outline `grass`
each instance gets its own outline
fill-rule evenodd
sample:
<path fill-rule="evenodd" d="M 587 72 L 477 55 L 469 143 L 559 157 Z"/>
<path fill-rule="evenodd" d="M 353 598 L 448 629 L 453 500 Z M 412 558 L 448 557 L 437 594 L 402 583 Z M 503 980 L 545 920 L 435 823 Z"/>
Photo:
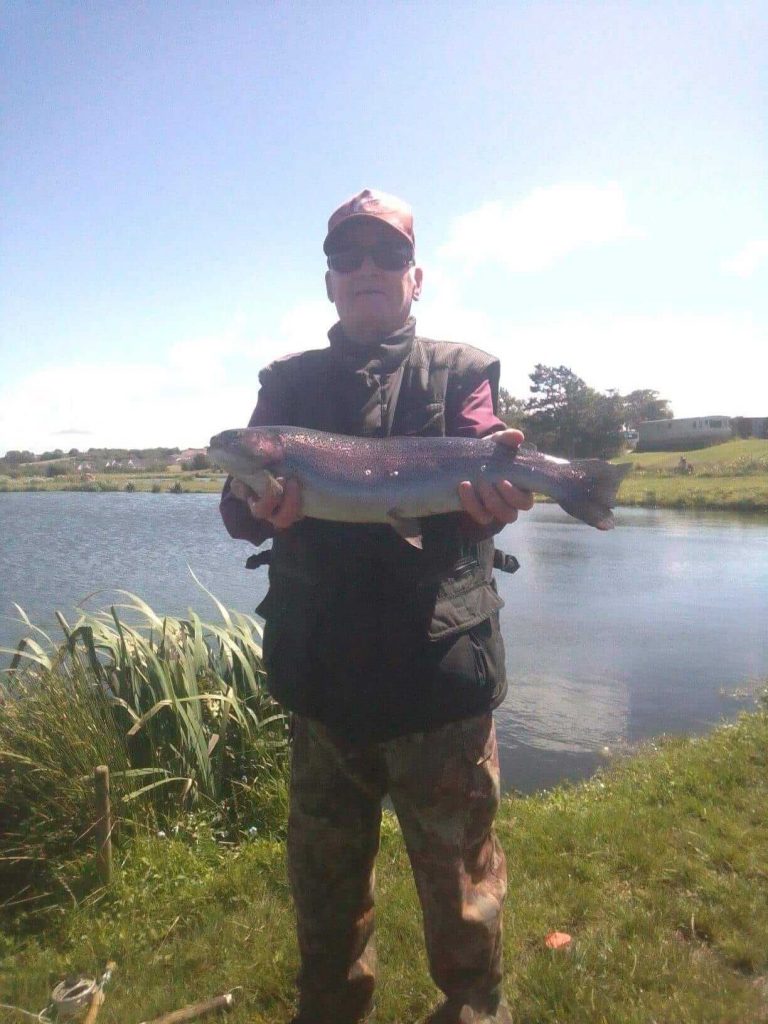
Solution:
<path fill-rule="evenodd" d="M 746 439 L 731 441 L 704 449 L 673 452 L 630 453 L 612 461 L 619 462 L 632 461 L 633 470 L 620 486 L 619 503 L 623 505 L 696 509 L 716 509 L 753 512 L 768 512 L 768 440 Z M 692 475 L 681 476 L 676 470 L 681 454 L 695 467 Z"/>
<path fill-rule="evenodd" d="M 753 1024 L 768 1020 L 768 712 L 758 711 L 701 739 L 674 739 L 647 748 L 587 783 L 525 798 L 505 797 L 497 824 L 508 858 L 510 889 L 506 913 L 507 989 L 519 1024 Z M 108 958 L 117 959 L 118 968 L 99 1019 L 106 1024 L 143 1019 L 240 985 L 242 999 L 228 1019 L 234 1024 L 280 1024 L 290 1019 L 297 959 L 282 843 L 269 837 L 227 846 L 205 827 L 190 827 L 164 839 L 148 830 L 119 848 L 115 883 L 108 892 L 94 891 L 88 898 L 27 919 L 22 934 L 14 923 L 0 943 L 1 1000 L 35 1011 L 46 1003 L 53 982 L 71 972 L 97 975 Z M 378 865 L 379 1021 L 409 1024 L 425 1013 L 438 995 L 429 982 L 422 946 L 420 917 L 404 847 L 392 817 L 386 816 Z M 552 930 L 567 931 L 574 939 L 569 951 L 546 950 L 543 937 Z"/>
<path fill-rule="evenodd" d="M 111 492 L 131 490 L 136 492 L 179 493 L 173 489 L 180 487 L 183 493 L 220 493 L 226 476 L 215 471 L 184 472 L 176 465 L 165 471 L 140 471 L 97 473 L 84 475 L 76 473 L 50 477 L 21 475 L 13 477 L 6 474 L 0 474 L 0 492 L 29 491 L 60 491 Z"/>

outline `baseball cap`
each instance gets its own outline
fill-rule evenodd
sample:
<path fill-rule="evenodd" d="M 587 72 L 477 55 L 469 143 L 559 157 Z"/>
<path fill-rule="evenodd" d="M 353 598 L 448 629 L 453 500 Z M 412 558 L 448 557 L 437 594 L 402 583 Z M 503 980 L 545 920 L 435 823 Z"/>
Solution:
<path fill-rule="evenodd" d="M 377 190 L 365 189 L 341 205 L 331 216 L 328 222 L 328 232 L 323 245 L 323 250 L 327 254 L 333 236 L 341 226 L 351 220 L 365 218 L 377 220 L 387 224 L 408 241 L 415 248 L 415 237 L 413 227 L 413 214 L 410 205 L 395 196 Z"/>

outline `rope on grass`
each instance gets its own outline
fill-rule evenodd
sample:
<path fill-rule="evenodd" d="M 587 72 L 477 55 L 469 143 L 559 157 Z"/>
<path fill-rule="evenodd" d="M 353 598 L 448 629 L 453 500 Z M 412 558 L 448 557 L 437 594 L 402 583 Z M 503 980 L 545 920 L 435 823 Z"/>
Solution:
<path fill-rule="evenodd" d="M 73 1018 L 79 1015 L 90 1006 L 94 993 L 101 987 L 99 982 L 91 978 L 79 977 L 73 981 L 61 981 L 53 990 L 51 997 L 52 1004 L 55 1008 L 57 1017 L 64 1020 Z"/>
<path fill-rule="evenodd" d="M 31 1018 L 44 1024 L 52 1023 L 52 1019 L 47 1014 L 47 1010 L 50 1010 L 50 1005 L 46 1007 L 38 1013 L 33 1013 L 22 1008 L 8 1004 L 0 1003 L 0 1009 L 7 1009 Z"/>

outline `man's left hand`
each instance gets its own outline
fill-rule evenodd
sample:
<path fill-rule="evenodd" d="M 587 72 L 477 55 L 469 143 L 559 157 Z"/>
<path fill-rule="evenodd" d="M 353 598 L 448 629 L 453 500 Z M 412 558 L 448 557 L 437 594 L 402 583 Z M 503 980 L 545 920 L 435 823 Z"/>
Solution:
<path fill-rule="evenodd" d="M 519 489 L 507 480 L 502 481 L 496 486 L 485 480 L 480 480 L 476 487 L 469 481 L 460 482 L 458 490 L 460 501 L 464 510 L 473 520 L 482 525 L 489 525 L 494 522 L 502 524 L 512 523 L 517 519 L 519 511 L 528 511 L 534 504 L 532 492 Z M 495 442 L 517 448 L 524 441 L 524 435 L 520 430 L 508 429 L 491 435 Z"/>

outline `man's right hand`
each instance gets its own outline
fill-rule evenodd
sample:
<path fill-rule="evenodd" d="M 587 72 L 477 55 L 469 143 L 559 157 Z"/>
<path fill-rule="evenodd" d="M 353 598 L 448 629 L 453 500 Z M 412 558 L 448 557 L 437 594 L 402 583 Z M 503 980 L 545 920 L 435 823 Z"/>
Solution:
<path fill-rule="evenodd" d="M 302 518 L 301 503 L 301 489 L 297 480 L 278 477 L 279 489 L 270 489 L 263 495 L 258 494 L 242 481 L 235 479 L 231 480 L 230 490 L 233 495 L 246 503 L 253 518 L 267 521 L 277 529 L 286 529 Z"/>

